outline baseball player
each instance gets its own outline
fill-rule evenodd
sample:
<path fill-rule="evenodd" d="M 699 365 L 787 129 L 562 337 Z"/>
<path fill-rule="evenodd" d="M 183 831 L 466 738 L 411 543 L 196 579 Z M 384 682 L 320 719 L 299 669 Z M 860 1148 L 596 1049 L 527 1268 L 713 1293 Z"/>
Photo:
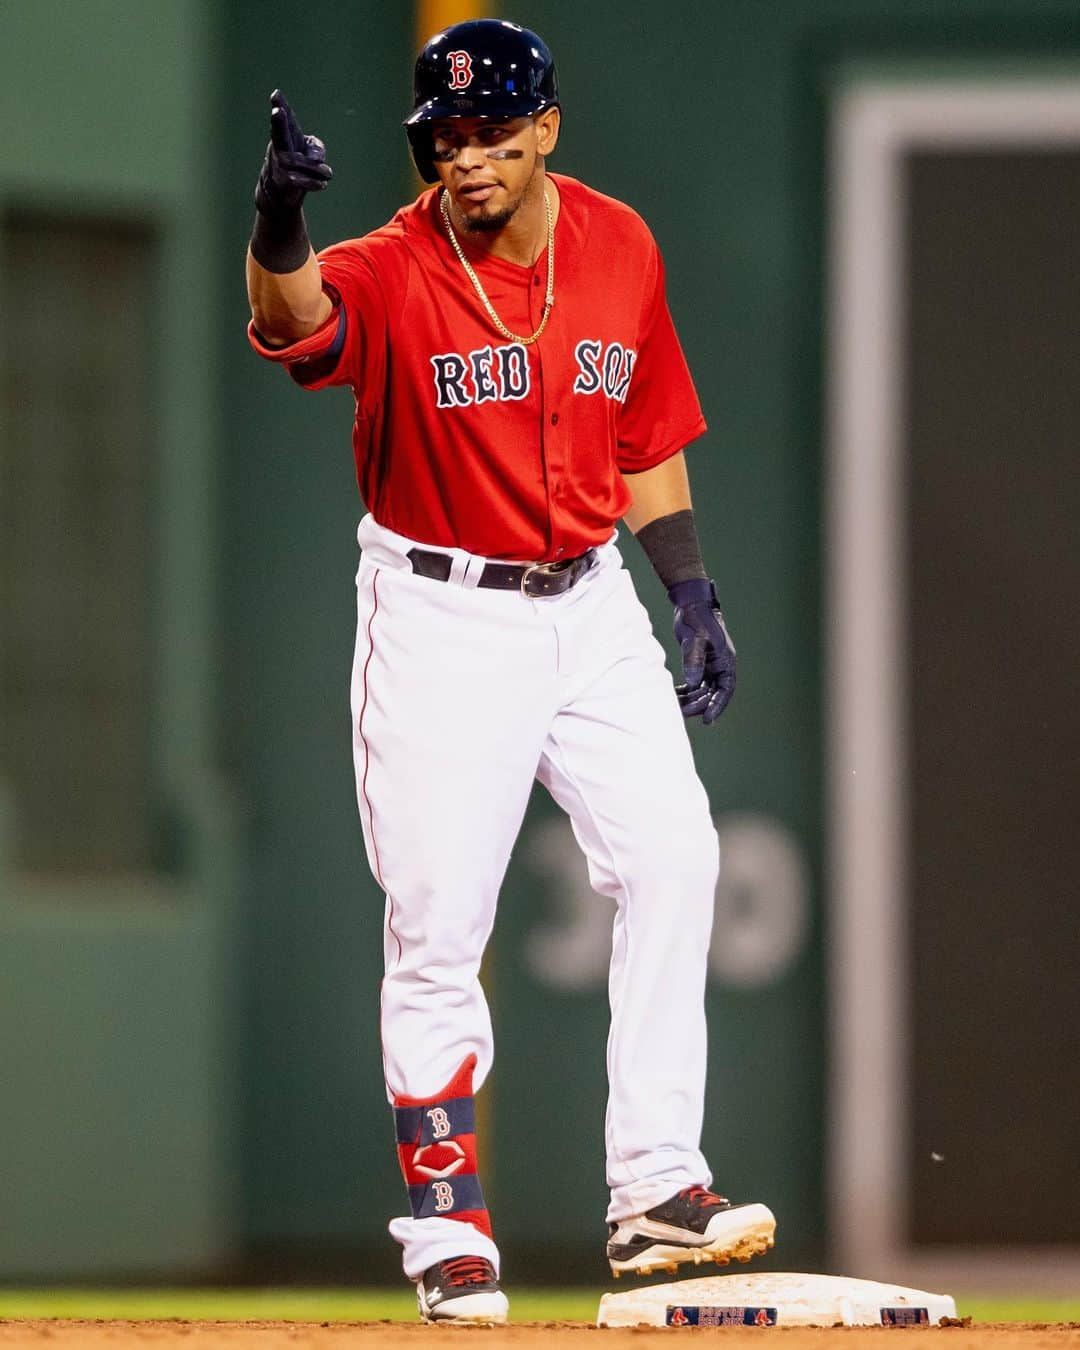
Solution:
<path fill-rule="evenodd" d="M 309 390 L 348 384 L 356 397 L 353 448 L 365 514 L 359 526 L 358 620 L 350 706 L 358 805 L 370 867 L 386 897 L 381 1022 L 385 1075 L 411 1213 L 390 1223 L 425 1321 L 504 1322 L 508 1309 L 479 1175 L 473 1095 L 493 1065 L 493 1033 L 478 973 L 509 856 L 536 778 L 569 816 L 596 890 L 614 901 L 606 1128 L 610 1268 L 616 1275 L 704 1260 L 746 1260 L 772 1246 L 775 1220 L 764 1204 L 734 1204 L 714 1192 L 700 1145 L 706 1060 L 704 984 L 718 866 L 717 840 L 682 718 L 714 722 L 733 694 L 736 660 L 695 535 L 683 448 L 706 428 L 665 299 L 663 261 L 648 228 L 630 208 L 546 167 L 558 139 L 561 115 L 553 57 L 538 35 L 505 21 L 456 24 L 428 41 L 415 64 L 415 106 L 405 125 L 419 174 L 434 186 L 375 232 L 313 253 L 301 203 L 332 180 L 321 141 L 303 133 L 280 91 L 271 95 L 271 138 L 256 190 L 256 218 L 247 261 L 252 346 Z M 683 679 L 676 691 L 614 541 L 620 519 L 634 532 L 671 597 Z"/>

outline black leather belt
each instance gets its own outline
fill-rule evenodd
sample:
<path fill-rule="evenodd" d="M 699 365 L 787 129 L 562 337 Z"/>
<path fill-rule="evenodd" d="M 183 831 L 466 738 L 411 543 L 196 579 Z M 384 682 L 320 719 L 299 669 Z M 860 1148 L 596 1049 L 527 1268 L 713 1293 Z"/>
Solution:
<path fill-rule="evenodd" d="M 485 564 L 477 585 L 483 588 L 520 591 L 525 596 L 534 598 L 562 594 L 574 586 L 593 566 L 597 557 L 597 549 L 591 548 L 583 554 L 566 560 L 541 563 L 505 563 L 489 561 Z M 452 555 L 413 547 L 407 554 L 415 574 L 446 583 L 450 578 L 453 561 Z"/>

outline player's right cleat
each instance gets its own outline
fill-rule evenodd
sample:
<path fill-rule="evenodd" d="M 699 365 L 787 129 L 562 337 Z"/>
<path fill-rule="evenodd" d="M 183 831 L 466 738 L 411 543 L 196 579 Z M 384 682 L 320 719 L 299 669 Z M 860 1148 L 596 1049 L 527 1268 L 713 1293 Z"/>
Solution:
<path fill-rule="evenodd" d="M 669 1200 L 640 1215 L 610 1226 L 607 1255 L 614 1277 L 626 1272 L 647 1275 L 660 1268 L 674 1273 L 679 1263 L 712 1261 L 725 1266 L 733 1259 L 744 1263 L 774 1246 L 775 1218 L 767 1207 L 761 1203 L 735 1204 L 699 1185 L 684 1188 Z"/>
<path fill-rule="evenodd" d="M 509 1301 L 501 1290 L 492 1264 L 485 1258 L 467 1255 L 439 1262 L 427 1270 L 417 1285 L 417 1297 L 421 1320 L 428 1323 L 442 1322 L 460 1325 L 490 1325 L 507 1323 Z"/>

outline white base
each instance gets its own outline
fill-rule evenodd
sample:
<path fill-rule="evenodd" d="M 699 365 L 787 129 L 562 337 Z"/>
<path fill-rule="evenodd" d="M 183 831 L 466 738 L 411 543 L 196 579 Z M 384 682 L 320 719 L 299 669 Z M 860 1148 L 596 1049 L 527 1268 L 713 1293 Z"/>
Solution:
<path fill-rule="evenodd" d="M 956 1318 L 954 1298 L 878 1282 L 823 1275 L 767 1272 L 754 1274 L 697 1278 L 602 1295 L 597 1322 L 599 1327 L 764 1325 L 795 1326 L 938 1325 L 942 1318 Z"/>

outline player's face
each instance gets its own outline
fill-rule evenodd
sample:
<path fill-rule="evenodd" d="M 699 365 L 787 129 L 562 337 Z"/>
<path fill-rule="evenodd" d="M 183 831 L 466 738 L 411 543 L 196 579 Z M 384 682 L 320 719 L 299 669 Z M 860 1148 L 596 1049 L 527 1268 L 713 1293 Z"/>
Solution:
<path fill-rule="evenodd" d="M 443 186 L 448 190 L 457 217 L 468 230 L 490 232 L 501 229 L 539 186 L 543 157 L 553 149 L 558 132 L 559 110 L 550 108 L 537 116 L 500 120 L 484 118 L 459 118 L 436 121 L 433 125 L 434 167 Z"/>

